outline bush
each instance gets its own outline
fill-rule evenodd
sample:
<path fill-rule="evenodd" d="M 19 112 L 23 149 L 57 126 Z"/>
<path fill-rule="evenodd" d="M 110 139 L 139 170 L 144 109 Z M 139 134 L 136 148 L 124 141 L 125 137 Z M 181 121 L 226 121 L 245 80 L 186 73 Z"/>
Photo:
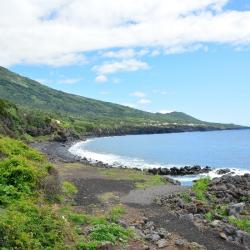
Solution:
<path fill-rule="evenodd" d="M 85 215 L 84 214 L 70 213 L 68 216 L 69 220 L 79 225 L 83 225 L 83 224 L 87 223 L 88 219 L 89 218 Z"/>
<path fill-rule="evenodd" d="M 206 220 L 211 221 L 213 220 L 213 214 L 211 212 L 207 212 L 204 216 Z"/>
<path fill-rule="evenodd" d="M 53 248 L 57 246 L 62 245 L 66 234 L 64 230 L 65 226 L 64 220 L 56 215 L 49 206 L 44 206 L 40 207 L 36 205 L 31 201 L 23 201 L 9 207 L 5 212 L 0 214 L 0 247 L 4 247 L 10 249 L 44 249 L 48 247 L 52 247 Z"/>
<path fill-rule="evenodd" d="M 18 141 L 4 137 L 0 137 L 0 152 L 4 159 L 0 163 L 0 204 L 1 208 L 0 219 L 0 249 L 62 249 L 66 246 L 63 245 L 68 234 L 66 228 L 66 223 L 61 216 L 57 215 L 56 211 L 50 206 L 46 202 L 43 198 L 44 194 L 40 184 L 42 179 L 44 179 L 50 170 L 50 167 L 41 154 L 30 148 L 26 145 Z M 70 235 L 71 230 L 68 230 Z"/>
<path fill-rule="evenodd" d="M 206 200 L 206 196 L 205 194 L 211 181 L 212 180 L 208 177 L 204 177 L 206 178 L 202 178 L 196 181 L 192 188 L 196 195 L 196 198 L 199 200 Z"/>
<path fill-rule="evenodd" d="M 132 232 L 128 230 L 125 229 L 119 225 L 114 223 L 110 223 L 112 224 L 99 224 L 94 226 L 91 231 L 90 235 L 89 235 L 91 240 L 92 240 L 100 242 L 108 241 L 114 243 L 117 241 L 119 241 L 126 242 L 128 239 L 132 234 Z"/>
<path fill-rule="evenodd" d="M 117 206 L 113 208 L 112 209 L 109 213 L 107 217 L 108 220 L 112 222 L 117 222 L 121 215 L 124 214 L 125 210 L 124 207 L 120 206 Z"/>
<path fill-rule="evenodd" d="M 249 233 L 250 233 L 250 219 L 248 218 L 237 218 L 233 216 L 231 216 L 228 218 L 229 222 L 230 223 L 234 225 L 240 229 L 245 231 Z"/>
<path fill-rule="evenodd" d="M 64 195 L 67 197 L 70 197 L 76 194 L 78 191 L 75 185 L 67 181 L 64 181 L 63 184 L 62 190 Z"/>
<path fill-rule="evenodd" d="M 33 193 L 37 185 L 40 178 L 44 173 L 40 171 L 22 156 L 14 156 L 10 158 L 3 160 L 0 164 L 0 204 L 8 203 L 19 198 L 24 195 L 29 195 Z"/>

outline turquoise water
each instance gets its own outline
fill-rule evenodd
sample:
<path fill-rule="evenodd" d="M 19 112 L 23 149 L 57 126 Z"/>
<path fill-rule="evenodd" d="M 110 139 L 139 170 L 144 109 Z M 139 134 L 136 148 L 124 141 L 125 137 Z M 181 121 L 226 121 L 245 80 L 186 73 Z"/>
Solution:
<path fill-rule="evenodd" d="M 191 165 L 195 165 L 208 166 L 216 168 L 235 168 L 244 171 L 250 170 L 250 130 L 232 130 L 228 131 L 196 132 L 164 134 L 144 135 L 119 136 L 92 139 L 85 142 L 81 142 L 74 145 L 70 150 L 73 153 L 92 160 L 100 160 L 109 164 L 124 165 L 131 167 L 145 168 L 178 166 Z"/>

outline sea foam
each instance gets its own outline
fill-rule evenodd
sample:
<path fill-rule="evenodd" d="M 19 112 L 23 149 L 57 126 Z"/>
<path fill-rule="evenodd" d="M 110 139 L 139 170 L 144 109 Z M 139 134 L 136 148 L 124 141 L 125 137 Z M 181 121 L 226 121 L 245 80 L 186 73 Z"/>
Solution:
<path fill-rule="evenodd" d="M 87 144 L 93 140 L 89 139 L 89 140 L 78 142 L 74 144 L 69 148 L 69 152 L 73 154 L 82 158 L 86 158 L 89 161 L 93 163 L 100 161 L 111 166 L 115 167 L 119 167 L 121 166 L 129 168 L 135 168 L 139 169 L 144 170 L 152 168 L 165 168 L 178 167 L 182 167 L 185 165 L 170 164 L 160 164 L 156 162 L 152 163 L 153 162 L 148 162 L 143 159 L 129 157 L 102 152 L 102 153 L 93 152 L 86 149 Z M 183 184 L 188 184 L 192 183 L 192 181 L 206 176 L 212 178 L 218 177 L 222 176 L 217 173 L 217 170 L 222 168 L 215 168 L 208 173 L 206 173 L 195 175 L 176 176 L 172 176 L 172 178 L 178 180 Z M 250 173 L 250 171 L 242 169 L 236 168 L 230 168 L 232 175 L 242 175 L 246 173 Z M 191 164 L 186 164 L 187 166 Z"/>

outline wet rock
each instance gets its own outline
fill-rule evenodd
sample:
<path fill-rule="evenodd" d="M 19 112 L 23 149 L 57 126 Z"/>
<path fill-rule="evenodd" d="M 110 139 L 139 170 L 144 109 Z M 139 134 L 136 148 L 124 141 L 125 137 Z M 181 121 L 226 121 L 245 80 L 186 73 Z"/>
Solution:
<path fill-rule="evenodd" d="M 196 174 L 207 173 L 212 170 L 211 169 L 211 168 L 207 166 L 203 168 L 201 166 L 197 165 L 193 166 L 178 167 L 173 167 L 169 169 L 167 168 L 157 168 L 149 169 L 148 172 L 155 175 L 159 174 L 160 175 L 171 175 L 175 176 L 180 175 L 192 175 Z"/>
<path fill-rule="evenodd" d="M 222 175 L 226 174 L 231 172 L 231 170 L 227 168 L 228 169 L 220 169 L 216 171 L 217 174 Z"/>
<path fill-rule="evenodd" d="M 164 176 L 164 178 L 167 182 L 172 184 L 175 185 L 181 185 L 181 182 L 179 181 L 166 176 Z"/>

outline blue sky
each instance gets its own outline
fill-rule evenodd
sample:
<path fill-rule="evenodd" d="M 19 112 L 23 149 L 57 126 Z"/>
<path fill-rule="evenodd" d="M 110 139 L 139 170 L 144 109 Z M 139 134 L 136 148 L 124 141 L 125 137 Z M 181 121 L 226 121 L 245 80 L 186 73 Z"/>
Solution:
<path fill-rule="evenodd" d="M 52 1 L 54 4 L 29 6 L 29 0 L 23 14 L 30 12 L 33 19 L 27 18 L 23 24 L 16 20 L 15 27 L 19 26 L 20 34 L 25 38 L 11 47 L 11 40 L 8 45 L 0 43 L 0 50 L 3 55 L 4 61 L 0 59 L 0 63 L 14 71 L 37 80 L 46 85 L 66 92 L 130 106 L 140 109 L 155 112 L 182 111 L 206 121 L 223 122 L 250 125 L 250 46 L 250 1 L 242 0 L 233 1 L 219 0 L 189 0 L 189 5 L 185 6 L 185 1 L 180 0 L 181 6 L 171 1 L 152 0 L 138 1 L 138 6 L 134 6 L 130 0 L 122 10 L 116 5 L 116 1 L 109 0 L 108 4 L 114 9 L 115 14 L 125 11 L 115 18 L 97 7 L 102 1 L 95 0 L 89 3 L 89 15 L 87 20 L 82 18 L 85 9 L 81 9 L 81 1 Z M 66 9 L 55 7 L 60 3 L 68 4 Z M 153 13 L 151 5 L 156 3 L 157 10 Z M 9 36 L 13 36 L 13 27 L 9 24 L 8 30 L 12 30 Z M 1 22 L 0 16 L 0 29 L 7 23 Z M 13 0 L 13 4 L 18 6 L 18 1 Z M 164 12 L 165 8 L 172 10 Z M 27 30 L 27 23 L 31 29 Z M 62 36 L 60 42 L 56 40 Z M 93 2 L 100 3 L 94 6 Z"/>

